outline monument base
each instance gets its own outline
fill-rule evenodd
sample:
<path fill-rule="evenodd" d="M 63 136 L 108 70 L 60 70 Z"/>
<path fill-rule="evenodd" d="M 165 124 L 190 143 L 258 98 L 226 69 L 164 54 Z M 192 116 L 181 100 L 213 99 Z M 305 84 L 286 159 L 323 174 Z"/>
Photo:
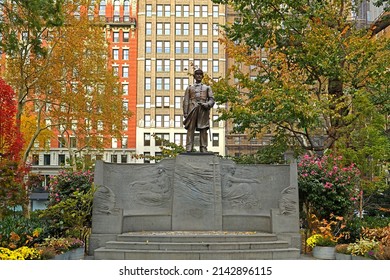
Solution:
<path fill-rule="evenodd" d="M 261 232 L 283 237 L 289 243 L 300 249 L 300 245 L 294 241 L 299 234 L 298 193 L 296 164 L 284 165 L 237 165 L 233 161 L 221 158 L 211 153 L 185 153 L 171 159 L 165 159 L 155 164 L 116 164 L 97 161 L 95 172 L 95 183 L 97 190 L 94 197 L 90 254 L 115 235 L 119 236 L 128 232 L 189 232 Z"/>

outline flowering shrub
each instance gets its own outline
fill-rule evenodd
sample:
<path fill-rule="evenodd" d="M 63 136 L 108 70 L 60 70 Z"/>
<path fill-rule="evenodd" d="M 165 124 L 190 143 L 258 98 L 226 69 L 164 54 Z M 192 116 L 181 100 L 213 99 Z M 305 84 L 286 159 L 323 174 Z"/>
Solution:
<path fill-rule="evenodd" d="M 341 157 L 334 157 L 327 155 L 320 158 L 314 156 L 304 155 L 298 164 L 298 180 L 300 200 L 306 209 L 307 213 L 315 213 L 318 217 L 327 218 L 333 213 L 339 216 L 344 216 L 352 211 L 358 194 L 358 184 L 360 172 L 355 165 L 343 166 Z"/>
<path fill-rule="evenodd" d="M 30 248 L 26 246 L 24 246 L 14 250 L 7 249 L 9 248 L 4 248 L 0 247 L 0 260 L 31 260 L 40 259 L 40 251 L 34 248 Z"/>
<path fill-rule="evenodd" d="M 63 170 L 59 172 L 59 174 L 51 177 L 50 182 L 49 188 L 50 194 L 50 205 L 54 205 L 67 198 L 72 197 L 74 192 L 85 193 L 91 188 L 93 181 L 93 173 L 90 171 L 81 171 Z"/>
<path fill-rule="evenodd" d="M 20 216 L 8 216 L 1 221 L 0 222 L 0 247 L 6 247 L 10 249 L 16 249 L 20 247 L 25 246 L 32 247 L 36 243 L 40 242 L 44 237 L 46 233 L 46 229 L 44 223 L 40 220 L 36 218 L 27 218 Z"/>

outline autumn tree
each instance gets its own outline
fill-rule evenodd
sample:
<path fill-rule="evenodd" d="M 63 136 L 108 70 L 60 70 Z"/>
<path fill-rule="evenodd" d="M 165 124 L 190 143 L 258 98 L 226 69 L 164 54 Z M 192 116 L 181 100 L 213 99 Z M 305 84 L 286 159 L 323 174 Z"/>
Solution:
<path fill-rule="evenodd" d="M 103 139 L 107 135 L 112 135 L 119 138 L 123 119 L 130 117 L 129 113 L 122 110 L 122 101 L 117 78 L 107 66 L 108 52 L 108 44 L 104 35 L 104 26 L 98 20 L 90 20 L 84 7 L 88 7 L 88 1 L 63 1 L 61 8 L 64 25 L 54 26 L 42 34 L 42 42 L 41 46 L 45 51 L 45 55 L 28 55 L 28 64 L 21 56 L 9 57 L 7 63 L 7 78 L 12 84 L 23 85 L 24 88 L 19 88 L 19 103 L 22 105 L 20 109 L 26 120 L 31 120 L 31 115 L 36 117 L 32 133 L 30 125 L 30 137 L 27 141 L 26 148 L 23 159 L 26 160 L 34 144 L 45 131 L 52 130 L 51 136 L 64 147 L 68 148 L 73 166 L 77 153 L 82 151 L 95 150 L 104 147 Z"/>
<path fill-rule="evenodd" d="M 16 105 L 15 94 L 12 88 L 4 82 L 4 80 L 0 78 L 0 141 L 0 161 L 4 158 L 13 161 L 17 161 L 19 160 L 23 142 L 22 136 L 19 132 L 15 119 L 16 111 Z"/>
<path fill-rule="evenodd" d="M 299 1 L 212 1 L 216 3 L 230 4 L 238 13 L 240 19 L 225 27 L 227 52 L 237 62 L 230 70 L 231 75 L 214 85 L 214 90 L 217 101 L 228 104 L 228 109 L 222 111 L 224 119 L 232 119 L 240 130 L 249 130 L 254 134 L 270 130 L 282 140 L 293 146 L 309 151 L 321 153 L 328 149 L 335 149 L 337 143 L 354 128 L 354 124 L 370 109 L 372 114 L 375 110 L 382 110 L 382 117 L 389 112 L 382 104 L 389 102 L 388 81 L 388 70 L 389 40 L 384 38 L 372 39 L 373 30 L 356 28 L 351 15 L 355 8 L 350 1 Z M 358 109 L 363 101 L 373 104 L 364 112 Z M 252 74 L 241 71 L 242 65 L 251 66 Z M 229 82 L 234 78 L 236 83 Z M 383 127 L 379 132 L 383 134 Z"/>
<path fill-rule="evenodd" d="M 0 48 L 7 56 L 7 68 L 18 67 L 18 69 L 11 72 L 7 79 L 11 84 L 16 92 L 18 104 L 16 117 L 18 122 L 20 122 L 26 100 L 29 99 L 36 81 L 45 74 L 47 56 L 50 56 L 50 50 L 44 43 L 47 38 L 48 30 L 63 25 L 63 17 L 62 6 L 64 1 L 60 0 L 52 1 L 54 0 L 6 0 L 0 2 L 1 19 L 0 24 Z"/>
<path fill-rule="evenodd" d="M 5 83 L 3 79 L 0 79 L 0 161 L 0 220 L 15 208 L 16 206 L 25 205 L 27 198 L 27 193 L 23 181 L 26 169 L 22 166 L 18 166 L 18 162 L 20 158 L 20 154 L 23 144 L 22 136 L 19 132 L 15 119 L 16 109 L 16 105 L 15 94 L 11 87 Z"/>
<path fill-rule="evenodd" d="M 375 178 L 381 180 L 376 186 L 384 186 L 385 180 L 384 176 L 389 162 L 389 137 L 386 133 L 388 117 L 390 111 L 389 72 L 390 43 L 388 38 L 381 37 L 375 38 L 375 25 L 362 28 L 357 25 L 353 16 L 357 11 L 359 1 L 317 1 L 295 0 L 264 1 L 242 0 L 236 1 L 214 0 L 215 3 L 230 4 L 237 13 L 236 21 L 224 27 L 227 54 L 236 61 L 226 78 L 213 85 L 215 96 L 218 102 L 227 104 L 227 109 L 222 110 L 222 118 L 235 122 L 237 131 L 248 131 L 253 135 L 260 135 L 265 132 L 272 132 L 280 146 L 297 150 L 301 153 L 315 153 L 321 155 L 330 150 L 335 154 L 342 154 L 347 163 L 355 162 L 362 171 L 362 176 L 368 178 L 374 166 L 377 172 Z M 252 71 L 245 73 L 245 66 Z M 377 1 L 383 4 L 390 1 Z"/>

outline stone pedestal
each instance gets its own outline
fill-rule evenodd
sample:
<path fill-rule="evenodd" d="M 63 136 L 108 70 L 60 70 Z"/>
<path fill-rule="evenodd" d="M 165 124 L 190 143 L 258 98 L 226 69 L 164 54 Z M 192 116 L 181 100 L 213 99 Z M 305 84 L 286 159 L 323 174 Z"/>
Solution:
<path fill-rule="evenodd" d="M 213 155 L 203 155 L 191 154 L 187 156 L 179 155 L 176 159 L 176 166 L 174 174 L 172 216 L 172 230 L 222 230 L 222 209 L 221 186 L 221 179 L 219 162 L 217 157 Z"/>

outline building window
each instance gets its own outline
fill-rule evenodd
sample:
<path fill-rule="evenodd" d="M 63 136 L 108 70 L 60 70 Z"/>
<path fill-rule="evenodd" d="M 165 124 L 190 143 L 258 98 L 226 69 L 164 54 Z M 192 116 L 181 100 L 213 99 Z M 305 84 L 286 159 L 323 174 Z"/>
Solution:
<path fill-rule="evenodd" d="M 150 41 L 146 41 L 145 44 L 145 52 L 147 53 L 151 53 L 152 51 L 152 42 Z"/>
<path fill-rule="evenodd" d="M 155 121 L 156 125 L 156 127 L 162 127 L 163 125 L 163 121 L 162 123 L 163 117 L 162 115 L 156 115 Z"/>
<path fill-rule="evenodd" d="M 176 41 L 175 44 L 175 53 L 178 54 L 182 53 L 182 42 L 178 41 Z"/>
<path fill-rule="evenodd" d="M 170 78 L 163 78 L 163 86 L 164 90 L 168 91 L 169 89 L 170 91 Z"/>
<path fill-rule="evenodd" d="M 120 41 L 119 38 L 119 32 L 113 32 L 113 42 L 119 42 Z"/>
<path fill-rule="evenodd" d="M 182 17 L 182 5 L 176 5 L 175 8 L 175 16 L 178 17 Z"/>
<path fill-rule="evenodd" d="M 163 99 L 163 107 L 168 108 L 170 107 L 170 97 L 168 96 L 164 96 Z"/>
<path fill-rule="evenodd" d="M 182 99 L 182 97 L 180 96 L 175 96 L 175 109 L 181 109 Z"/>
<path fill-rule="evenodd" d="M 170 42 L 169 41 L 165 41 L 164 44 L 164 53 L 170 53 Z"/>
<path fill-rule="evenodd" d="M 171 27 L 170 23 L 157 23 L 156 34 L 159 35 L 170 35 L 170 27 Z"/>
<path fill-rule="evenodd" d="M 151 108 L 151 97 L 149 96 L 145 96 L 145 108 L 147 109 Z"/>
<path fill-rule="evenodd" d="M 150 146 L 150 141 L 151 137 L 150 133 L 144 133 L 144 146 Z"/>
<path fill-rule="evenodd" d="M 219 54 L 219 42 L 218 41 L 214 41 L 213 44 L 213 54 Z"/>
<path fill-rule="evenodd" d="M 200 45 L 201 45 L 199 41 L 195 41 L 194 44 L 194 53 L 196 54 L 200 54 L 201 52 Z"/>
<path fill-rule="evenodd" d="M 62 137 L 58 137 L 58 148 L 66 148 L 66 143 L 65 138 Z"/>
<path fill-rule="evenodd" d="M 202 5 L 202 17 L 208 17 L 208 6 L 206 5 Z"/>
<path fill-rule="evenodd" d="M 144 126 L 147 127 L 151 127 L 151 116 L 149 115 L 145 115 L 144 118 Z"/>
<path fill-rule="evenodd" d="M 145 25 L 145 35 L 152 35 L 152 24 L 151 22 L 147 22 Z"/>
<path fill-rule="evenodd" d="M 114 76 L 118 76 L 119 71 L 119 67 L 118 66 L 114 66 L 112 67 L 113 73 Z"/>
<path fill-rule="evenodd" d="M 219 122 L 218 120 L 219 116 L 217 115 L 213 115 L 212 118 L 212 126 L 215 127 L 219 127 Z"/>
<path fill-rule="evenodd" d="M 155 139 L 155 146 L 162 146 L 164 141 L 168 141 L 168 142 L 170 141 L 169 134 L 167 133 L 156 133 L 155 136 L 156 136 Z"/>
<path fill-rule="evenodd" d="M 174 136 L 174 142 L 176 145 L 183 146 L 183 148 L 186 144 L 186 134 L 184 133 L 175 133 Z"/>
<path fill-rule="evenodd" d="M 145 62 L 145 72 L 150 72 L 151 70 L 151 59 L 146 59 Z"/>
<path fill-rule="evenodd" d="M 175 60 L 175 71 L 178 72 L 187 71 L 189 68 L 189 60 L 182 60 L 179 59 Z"/>
<path fill-rule="evenodd" d="M 123 155 L 122 153 L 121 158 L 121 163 L 127 163 L 128 156 L 127 155 Z"/>
<path fill-rule="evenodd" d="M 145 11 L 146 9 L 146 15 L 147 17 L 151 17 L 152 15 L 152 5 L 151 4 L 147 4 L 146 7 Z"/>
<path fill-rule="evenodd" d="M 162 96 L 156 96 L 155 105 L 157 108 L 161 108 L 162 106 Z"/>
<path fill-rule="evenodd" d="M 111 156 L 111 162 L 113 163 L 117 163 L 117 156 L 118 155 L 114 154 L 112 155 Z"/>
<path fill-rule="evenodd" d="M 213 16 L 214 17 L 218 17 L 219 15 L 219 6 L 217 5 L 213 5 L 213 14 L 212 12 Z"/>
<path fill-rule="evenodd" d="M 156 78 L 156 90 L 162 90 L 162 83 L 163 79 L 161 78 Z"/>
<path fill-rule="evenodd" d="M 144 152 L 144 163 L 148 163 L 146 164 L 150 163 L 150 152 Z"/>
<path fill-rule="evenodd" d="M 171 6 L 169 5 L 165 5 L 164 8 L 164 16 L 166 17 L 170 17 L 171 13 Z"/>
<path fill-rule="evenodd" d="M 112 140 L 111 147 L 115 149 L 118 148 L 118 143 L 117 138 L 112 138 Z"/>
<path fill-rule="evenodd" d="M 163 15 L 163 5 L 157 5 L 157 17 L 162 17 Z"/>
<path fill-rule="evenodd" d="M 100 1 L 99 10 L 99 16 L 105 16 L 106 8 L 106 1 Z"/>
<path fill-rule="evenodd" d="M 194 60 L 194 67 L 201 68 L 204 72 L 208 72 L 208 60 Z"/>
<path fill-rule="evenodd" d="M 189 17 L 189 5 L 183 5 L 183 10 L 182 8 L 183 12 L 183 17 Z"/>
<path fill-rule="evenodd" d="M 212 136 L 212 146 L 214 147 L 218 147 L 219 145 L 219 134 L 217 133 L 213 133 Z"/>
<path fill-rule="evenodd" d="M 157 17 L 170 17 L 171 13 L 171 9 L 170 5 L 157 5 Z"/>
<path fill-rule="evenodd" d="M 169 115 L 156 115 L 156 120 L 155 118 L 156 123 L 156 127 L 168 127 L 170 126 Z"/>
<path fill-rule="evenodd" d="M 122 136 L 121 143 L 121 147 L 124 149 L 128 148 L 128 137 L 124 136 L 123 138 Z"/>
<path fill-rule="evenodd" d="M 123 49 L 122 52 L 122 59 L 124 60 L 128 60 L 129 58 L 129 49 Z"/>
<path fill-rule="evenodd" d="M 147 77 L 145 79 L 145 90 L 151 90 L 151 78 Z"/>
<path fill-rule="evenodd" d="M 122 122 L 122 131 L 128 131 L 128 119 L 123 119 Z"/>
<path fill-rule="evenodd" d="M 123 42 L 129 42 L 129 32 L 123 32 Z"/>
<path fill-rule="evenodd" d="M 175 90 L 185 90 L 188 86 L 189 82 L 189 78 L 175 78 Z"/>
<path fill-rule="evenodd" d="M 200 23 L 194 23 L 194 36 L 196 36 L 200 35 Z"/>
<path fill-rule="evenodd" d="M 113 60 L 119 60 L 119 49 L 114 49 L 113 48 L 112 53 Z"/>
<path fill-rule="evenodd" d="M 50 154 L 44 154 L 44 165 L 50 165 Z"/>
<path fill-rule="evenodd" d="M 128 111 L 129 107 L 128 102 L 127 100 L 123 100 L 123 109 L 124 111 Z"/>
<path fill-rule="evenodd" d="M 200 15 L 200 6 L 199 5 L 195 5 L 194 8 L 194 17 L 197 18 L 198 17 L 199 19 Z"/>
<path fill-rule="evenodd" d="M 175 26 L 175 35 L 180 35 L 178 36 L 182 35 L 186 36 L 189 35 L 189 24 L 187 23 L 176 23 Z"/>
<path fill-rule="evenodd" d="M 156 41 L 156 52 L 159 53 L 170 53 L 170 42 L 168 41 Z"/>
<path fill-rule="evenodd" d="M 219 60 L 213 60 L 213 72 L 215 73 L 219 72 Z"/>
<path fill-rule="evenodd" d="M 122 95 L 128 95 L 128 91 L 129 87 L 128 84 L 122 84 Z"/>
<path fill-rule="evenodd" d="M 69 141 L 70 148 L 77 148 L 77 141 L 76 137 L 71 137 L 70 136 Z"/>
<path fill-rule="evenodd" d="M 181 128 L 182 126 L 182 115 L 175 115 L 174 118 L 175 118 L 174 121 L 174 127 L 177 128 Z"/>
<path fill-rule="evenodd" d="M 206 41 L 202 42 L 201 43 L 201 53 L 203 54 L 207 54 L 208 52 L 208 42 Z"/>
<path fill-rule="evenodd" d="M 197 36 L 201 35 L 203 36 L 207 36 L 208 32 L 208 24 L 206 23 L 194 23 L 194 35 Z"/>
<path fill-rule="evenodd" d="M 202 27 L 201 31 L 202 29 L 201 35 L 206 36 L 208 35 L 208 24 L 206 23 L 202 23 Z"/>
<path fill-rule="evenodd" d="M 64 166 L 66 162 L 65 159 L 65 155 L 63 154 L 59 154 L 58 157 L 58 165 L 60 166 Z"/>
<path fill-rule="evenodd" d="M 188 54 L 189 52 L 189 42 L 187 41 L 176 41 L 175 44 L 175 50 L 177 54 L 183 53 L 184 54 Z"/>
<path fill-rule="evenodd" d="M 170 70 L 170 60 L 168 59 L 164 60 L 158 59 L 156 61 L 156 71 L 159 72 L 169 72 Z"/>
<path fill-rule="evenodd" d="M 32 157 L 32 165 L 39 165 L 39 155 L 37 154 L 33 154 Z"/>
<path fill-rule="evenodd" d="M 127 66 L 123 66 L 122 69 L 122 77 L 124 78 L 128 78 L 129 76 L 129 67 Z"/>
<path fill-rule="evenodd" d="M 213 24 L 213 36 L 219 36 L 219 29 L 218 24 Z"/>

